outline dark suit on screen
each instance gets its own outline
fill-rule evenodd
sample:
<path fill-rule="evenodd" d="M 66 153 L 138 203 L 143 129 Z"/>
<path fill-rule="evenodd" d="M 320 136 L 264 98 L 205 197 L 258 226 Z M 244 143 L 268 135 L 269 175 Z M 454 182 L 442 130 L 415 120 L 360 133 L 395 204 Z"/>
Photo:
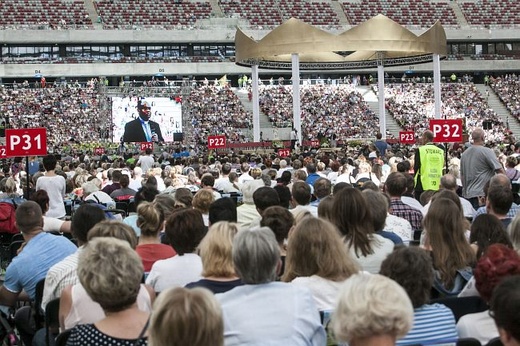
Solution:
<path fill-rule="evenodd" d="M 134 120 L 126 123 L 123 138 L 123 142 L 147 142 L 147 140 L 140 118 Z M 162 135 L 160 127 L 158 123 L 153 121 L 149 121 L 150 131 L 157 134 L 158 140 L 160 142 L 164 142 L 164 139 Z"/>

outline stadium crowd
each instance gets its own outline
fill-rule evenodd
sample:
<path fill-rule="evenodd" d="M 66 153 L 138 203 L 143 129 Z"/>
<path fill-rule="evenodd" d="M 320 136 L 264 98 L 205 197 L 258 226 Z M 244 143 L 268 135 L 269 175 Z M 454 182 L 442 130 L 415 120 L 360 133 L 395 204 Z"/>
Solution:
<path fill-rule="evenodd" d="M 490 83 L 491 86 L 496 93 L 512 115 L 517 119 L 520 119 L 520 77 L 513 74 L 494 78 L 491 78 Z"/>
<path fill-rule="evenodd" d="M 0 203 L 17 197 L 16 222 L 27 243 L 8 266 L 0 296 L 1 304 L 14 307 L 22 288 L 35 300 L 37 282 L 43 279 L 42 310 L 59 298 L 61 331 L 69 330 L 69 346 L 100 343 L 128 345 L 203 345 L 206 339 L 223 346 L 255 343 L 327 345 L 327 320 L 332 316 L 330 341 L 353 343 L 378 335 L 389 340 L 388 345 L 455 343 L 457 339 L 474 337 L 483 345 L 503 334 L 502 330 L 518 323 L 518 296 L 508 292 L 507 301 L 513 312 L 502 321 L 496 292 L 511 281 L 517 286 L 520 273 L 520 219 L 509 176 L 516 177 L 520 143 L 506 147 L 498 154 L 509 157 L 504 167 L 492 150 L 483 146 L 484 132 L 478 128 L 472 132 L 473 143 L 461 155 L 456 149 L 450 152 L 450 172 L 440 178 L 440 190 L 426 190 L 417 201 L 413 196 L 418 151 L 406 152 L 378 140 L 357 151 L 301 151 L 283 159 L 274 154 L 198 154 L 181 151 L 154 153 L 149 149 L 137 156 L 132 151 L 119 155 L 87 158 L 78 152 L 58 160 L 52 155 L 30 161 L 30 201 L 24 202 L 20 193 L 26 179 L 23 162 L 17 161 L 2 168 Z M 465 198 L 456 193 L 467 180 L 458 176 L 471 150 L 489 150 L 493 164 L 491 179 L 482 182 L 486 198 L 467 214 Z M 40 345 L 48 330 L 31 328 L 31 319 L 19 307 L 13 320 L 24 343 Z M 470 300 L 480 303 L 462 315 L 454 306 Z M 52 251 L 45 261 L 35 262 L 30 258 Z M 384 318 L 386 327 L 373 322 Z M 63 236 L 68 234 L 81 250 Z M 197 328 L 202 323 L 210 324 L 203 330 Z M 177 309 L 177 304 L 194 308 Z"/>
<path fill-rule="evenodd" d="M 465 118 L 465 125 L 468 132 L 478 127 L 482 128 L 485 121 L 491 122 L 491 129 L 486 129 L 487 140 L 497 143 L 503 140 L 506 127 L 496 113 L 489 107 L 486 97 L 479 92 L 473 83 L 441 83 L 441 98 L 443 102 L 441 109 L 441 118 Z M 421 132 L 427 128 L 429 119 L 434 118 L 434 106 L 433 83 L 411 83 L 409 84 L 390 84 L 385 86 L 386 109 L 396 120 L 400 126 L 412 131 Z"/>

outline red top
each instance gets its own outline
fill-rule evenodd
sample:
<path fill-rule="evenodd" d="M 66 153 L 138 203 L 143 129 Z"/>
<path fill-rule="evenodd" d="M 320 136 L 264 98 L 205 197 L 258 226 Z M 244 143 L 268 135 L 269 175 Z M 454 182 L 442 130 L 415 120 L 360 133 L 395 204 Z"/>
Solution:
<path fill-rule="evenodd" d="M 142 260 L 145 272 L 150 272 L 153 265 L 157 260 L 160 260 L 170 258 L 176 255 L 176 253 L 171 246 L 163 244 L 144 244 L 137 246 L 136 251 Z"/>

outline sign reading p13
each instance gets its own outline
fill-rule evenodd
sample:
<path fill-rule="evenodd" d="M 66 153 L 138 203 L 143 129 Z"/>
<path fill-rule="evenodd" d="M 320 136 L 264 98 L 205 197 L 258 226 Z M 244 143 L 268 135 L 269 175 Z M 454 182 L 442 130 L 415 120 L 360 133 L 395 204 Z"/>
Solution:
<path fill-rule="evenodd" d="M 434 142 L 439 143 L 458 142 L 462 142 L 463 138 L 463 119 L 448 119 L 444 120 L 438 119 L 432 119 L 429 124 L 430 128 L 434 135 Z"/>
<path fill-rule="evenodd" d="M 226 136 L 222 135 L 219 135 L 215 136 L 208 136 L 208 149 L 212 149 L 225 148 L 226 146 Z"/>
<path fill-rule="evenodd" d="M 47 155 L 47 145 L 46 128 L 25 128 L 23 129 L 6 129 L 5 133 L 6 135 L 6 154 L 9 156 L 43 156 Z"/>

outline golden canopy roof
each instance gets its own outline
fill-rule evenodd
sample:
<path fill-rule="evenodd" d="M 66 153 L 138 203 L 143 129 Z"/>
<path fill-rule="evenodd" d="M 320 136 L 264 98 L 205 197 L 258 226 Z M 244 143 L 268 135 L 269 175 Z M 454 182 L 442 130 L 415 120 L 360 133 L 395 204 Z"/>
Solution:
<path fill-rule="evenodd" d="M 433 52 L 442 56 L 447 55 L 446 33 L 438 20 L 430 29 L 418 36 L 409 30 L 383 15 L 378 15 L 338 35 L 329 33 L 297 19 L 292 18 L 280 25 L 260 40 L 256 41 L 248 36 L 238 27 L 235 38 L 236 60 L 238 65 L 245 66 L 257 65 L 266 68 L 291 69 L 291 54 L 298 53 L 301 69 L 336 69 L 373 67 L 377 65 L 380 58 L 384 59 L 384 66 L 392 66 L 431 61 Z"/>

